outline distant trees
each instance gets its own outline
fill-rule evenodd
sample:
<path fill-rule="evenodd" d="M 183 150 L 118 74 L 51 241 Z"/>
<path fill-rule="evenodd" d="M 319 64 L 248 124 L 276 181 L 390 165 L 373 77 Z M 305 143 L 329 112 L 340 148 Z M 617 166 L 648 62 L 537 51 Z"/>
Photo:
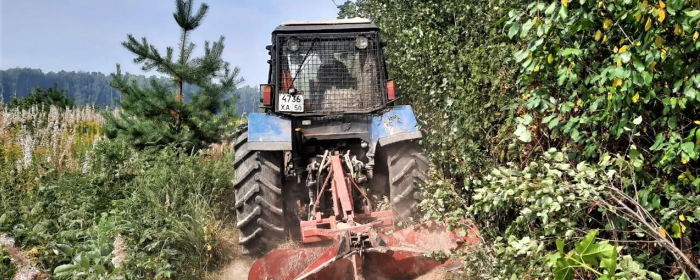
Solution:
<path fill-rule="evenodd" d="M 58 89 L 58 85 L 56 83 L 53 88 L 44 89 L 40 87 L 37 87 L 33 89 L 28 97 L 22 98 L 12 98 L 8 104 L 8 107 L 13 108 L 28 109 L 34 106 L 42 107 L 47 111 L 51 106 L 55 106 L 61 109 L 68 107 L 72 107 L 75 105 L 75 101 L 67 96 L 67 91 L 63 89 Z"/>
<path fill-rule="evenodd" d="M 112 79 L 110 76 L 100 72 L 77 72 L 73 71 L 45 72 L 39 69 L 23 68 L 13 68 L 5 70 L 0 70 L 0 100 L 7 102 L 15 96 L 19 99 L 26 97 L 37 87 L 46 88 L 51 88 L 56 84 L 62 89 L 66 90 L 68 97 L 74 100 L 76 105 L 83 104 L 93 104 L 97 106 L 116 106 L 114 99 L 120 99 L 120 92 L 108 85 Z M 142 75 L 127 74 L 139 87 L 145 87 L 149 82 L 149 77 Z M 189 92 L 196 91 L 197 87 L 193 85 L 184 84 L 185 101 L 189 101 L 187 95 Z M 161 83 L 165 83 L 169 82 L 168 78 L 151 76 Z"/>
<path fill-rule="evenodd" d="M 8 103 L 14 96 L 19 99 L 28 97 L 34 88 L 50 88 L 56 85 L 63 90 L 68 97 L 74 101 L 75 105 L 88 104 L 93 104 L 99 107 L 114 107 L 118 104 L 114 100 L 121 100 L 121 93 L 109 85 L 113 78 L 100 72 L 76 72 L 72 71 L 48 72 L 43 72 L 39 69 L 21 68 L 12 68 L 5 70 L 0 70 L 0 102 Z M 235 89 L 230 95 L 236 94 L 236 110 L 238 115 L 247 112 L 258 111 L 260 94 L 258 88 L 247 85 Z M 159 84 L 171 83 L 170 79 L 155 76 L 147 77 L 143 75 L 125 74 L 132 81 L 142 88 L 147 86 L 152 78 L 157 80 Z M 197 86 L 184 83 L 183 88 L 185 102 L 190 102 L 189 93 L 197 91 Z"/>
<path fill-rule="evenodd" d="M 248 114 L 259 111 L 260 101 L 260 94 L 259 89 L 250 86 L 246 86 L 236 90 L 236 94 L 238 98 L 236 105 L 237 113 L 239 116 L 244 114 Z"/>
<path fill-rule="evenodd" d="M 192 1 L 178 0 L 176 4 L 176 12 L 172 15 L 181 30 L 180 43 L 177 48 L 168 47 L 164 56 L 144 38 L 138 40 L 130 34 L 122 45 L 136 56 L 135 62 L 140 63 L 144 71 L 155 70 L 169 77 L 172 82 L 160 84 L 153 78 L 146 87 L 140 87 L 127 76 L 122 74 L 119 64 L 110 85 L 121 92 L 123 99 L 117 102 L 121 109 L 120 116 L 106 115 L 105 133 L 110 138 L 122 138 L 137 148 L 142 148 L 153 145 L 175 144 L 189 148 L 198 149 L 220 140 L 235 118 L 234 98 L 229 94 L 244 80 L 238 77 L 239 67 L 230 68 L 230 64 L 222 59 L 224 47 L 224 36 L 212 44 L 207 41 L 204 45 L 205 51 L 203 57 L 193 57 L 194 43 L 187 41 L 191 32 L 199 27 L 209 8 L 208 4 L 201 4 L 198 10 L 194 11 Z M 185 101 L 185 84 L 197 85 L 198 90 L 189 94 L 190 102 Z"/>

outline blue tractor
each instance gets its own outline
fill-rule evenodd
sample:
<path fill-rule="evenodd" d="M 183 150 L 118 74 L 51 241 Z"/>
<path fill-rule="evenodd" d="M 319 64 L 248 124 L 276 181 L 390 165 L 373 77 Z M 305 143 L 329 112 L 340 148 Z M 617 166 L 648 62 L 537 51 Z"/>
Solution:
<path fill-rule="evenodd" d="M 415 141 L 422 136 L 411 106 L 393 104 L 397 98 L 394 81 L 388 77 L 383 50 L 387 43 L 381 41 L 379 28 L 367 19 L 347 19 L 305 22 L 293 21 L 283 23 L 272 32 L 272 44 L 267 47 L 270 57 L 268 83 L 261 85 L 261 112 L 249 114 L 247 124 L 242 124 L 236 135 L 234 164 L 235 170 L 235 205 L 240 244 L 251 255 L 263 254 L 274 248 L 279 241 L 289 236 L 300 237 L 304 243 L 319 240 L 311 232 L 317 233 L 340 226 L 340 222 L 345 222 L 370 211 L 382 200 L 392 209 L 394 223 L 413 216 L 420 197 L 416 184 L 427 180 L 428 160 Z M 339 197 L 335 179 L 346 180 L 352 205 L 340 203 L 347 197 Z M 329 184 L 333 165 L 341 169 L 350 176 L 333 178 L 333 186 Z M 311 229 L 298 226 L 315 220 L 319 222 L 318 228 Z M 331 155 L 342 161 L 340 165 L 331 164 Z M 323 225 L 319 221 L 334 221 Z"/>

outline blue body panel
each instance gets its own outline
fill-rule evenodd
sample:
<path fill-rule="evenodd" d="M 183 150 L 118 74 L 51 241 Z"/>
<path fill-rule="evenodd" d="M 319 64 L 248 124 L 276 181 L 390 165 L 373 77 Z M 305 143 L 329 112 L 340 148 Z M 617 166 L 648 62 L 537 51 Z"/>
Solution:
<path fill-rule="evenodd" d="M 291 120 L 279 116 L 262 113 L 252 113 L 248 115 L 248 141 L 251 145 L 251 149 L 258 150 L 291 150 L 292 142 L 292 124 Z"/>
<path fill-rule="evenodd" d="M 417 122 L 411 106 L 405 105 L 393 107 L 388 111 L 381 115 L 374 115 L 370 127 L 370 138 L 372 142 L 371 144 L 374 145 L 378 143 L 383 146 L 399 141 L 419 138 L 421 137 Z"/>
<path fill-rule="evenodd" d="M 373 153 L 378 145 L 383 146 L 402 141 L 421 138 L 422 136 L 411 106 L 406 105 L 392 107 L 380 114 L 373 114 L 371 119 L 368 124 L 367 131 L 370 141 L 370 153 Z M 261 113 L 251 113 L 248 118 L 248 140 L 253 150 L 292 150 L 292 133 L 293 129 L 291 120 L 287 117 Z"/>

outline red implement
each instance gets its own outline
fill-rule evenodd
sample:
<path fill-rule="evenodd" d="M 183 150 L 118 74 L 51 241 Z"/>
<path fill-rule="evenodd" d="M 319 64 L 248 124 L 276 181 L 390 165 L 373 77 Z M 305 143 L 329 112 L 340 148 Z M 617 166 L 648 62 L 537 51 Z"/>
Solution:
<path fill-rule="evenodd" d="M 474 228 L 467 230 L 465 235 L 460 235 L 447 229 L 445 225 L 430 221 L 413 228 L 406 228 L 388 235 L 371 231 L 365 241 L 347 232 L 340 237 L 332 246 L 294 249 L 273 252 L 258 260 L 252 267 L 249 274 L 249 280 L 256 280 L 343 279 L 412 279 L 438 269 L 449 269 L 462 266 L 459 261 L 450 261 L 442 262 L 424 255 L 433 252 L 444 252 L 448 254 L 458 249 L 465 243 L 475 245 L 479 242 Z M 356 246 L 358 242 L 364 243 L 364 247 Z"/>
<path fill-rule="evenodd" d="M 372 207 L 365 193 L 355 183 L 352 177 L 344 169 L 340 155 L 329 156 L 329 171 L 324 184 L 318 194 L 319 202 L 328 186 L 333 213 L 324 213 L 317 211 L 318 203 L 312 210 L 312 220 L 300 222 L 302 243 L 310 243 L 328 241 L 333 242 L 332 246 L 292 249 L 273 252 L 255 262 L 250 270 L 248 278 L 250 280 L 345 279 L 357 280 L 362 279 L 411 279 L 425 274 L 436 269 L 450 269 L 461 266 L 459 262 L 448 261 L 444 262 L 425 256 L 430 253 L 441 252 L 448 256 L 465 243 L 474 245 L 479 243 L 475 228 L 467 225 L 463 235 L 449 231 L 445 225 L 429 221 L 415 227 L 410 227 L 388 234 L 382 233 L 376 230 L 394 231 L 393 211 L 372 212 Z M 352 187 L 365 199 L 362 211 L 356 211 Z"/>

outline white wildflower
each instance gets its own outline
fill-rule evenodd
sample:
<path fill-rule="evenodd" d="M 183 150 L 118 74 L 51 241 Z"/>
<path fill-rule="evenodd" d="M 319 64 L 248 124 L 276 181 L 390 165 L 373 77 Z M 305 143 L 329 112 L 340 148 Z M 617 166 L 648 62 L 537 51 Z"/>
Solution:
<path fill-rule="evenodd" d="M 114 250 L 113 248 L 112 254 L 113 256 L 111 261 L 114 266 L 114 267 L 118 268 L 125 262 L 127 255 L 125 242 L 121 235 L 120 235 L 114 240 L 113 244 Z"/>
<path fill-rule="evenodd" d="M 32 163 L 32 155 L 34 148 L 34 140 L 31 134 L 27 131 L 25 126 L 23 125 L 21 129 L 20 136 L 20 146 L 22 150 L 23 157 L 22 159 L 24 168 L 28 168 Z"/>

